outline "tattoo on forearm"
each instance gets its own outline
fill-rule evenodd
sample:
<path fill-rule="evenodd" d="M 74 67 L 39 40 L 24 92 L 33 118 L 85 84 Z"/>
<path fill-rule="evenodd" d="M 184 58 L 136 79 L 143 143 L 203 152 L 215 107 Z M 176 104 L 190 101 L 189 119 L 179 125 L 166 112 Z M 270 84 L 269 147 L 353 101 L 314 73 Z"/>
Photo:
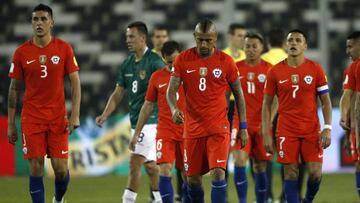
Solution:
<path fill-rule="evenodd" d="M 246 111 L 245 102 L 243 94 L 241 87 L 241 84 L 239 80 L 237 80 L 231 84 L 231 88 L 235 98 L 236 99 L 234 100 L 238 102 L 236 104 L 241 117 L 239 118 L 243 120 L 246 116 Z"/>
<path fill-rule="evenodd" d="M 19 82 L 15 80 L 11 80 L 10 87 L 9 85 L 8 102 L 8 108 L 16 108 L 18 95 L 20 90 L 20 86 Z"/>
<path fill-rule="evenodd" d="M 176 107 L 176 93 L 180 85 L 180 78 L 175 77 L 171 77 L 168 92 L 167 97 L 168 103 L 170 107 L 171 111 L 172 110 Z"/>

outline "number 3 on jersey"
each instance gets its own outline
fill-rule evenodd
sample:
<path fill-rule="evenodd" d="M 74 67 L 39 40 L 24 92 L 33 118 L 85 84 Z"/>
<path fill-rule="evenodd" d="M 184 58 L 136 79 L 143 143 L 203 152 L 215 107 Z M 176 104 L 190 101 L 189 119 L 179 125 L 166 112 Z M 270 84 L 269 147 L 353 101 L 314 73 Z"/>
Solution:
<path fill-rule="evenodd" d="M 42 78 L 46 78 L 48 74 L 47 73 L 47 66 L 45 65 L 41 65 L 39 66 L 43 69 L 41 71 L 42 73 L 40 77 Z"/>
<path fill-rule="evenodd" d="M 199 86 L 199 90 L 201 91 L 205 91 L 206 89 L 206 78 L 202 78 L 204 77 L 200 78 Z"/>

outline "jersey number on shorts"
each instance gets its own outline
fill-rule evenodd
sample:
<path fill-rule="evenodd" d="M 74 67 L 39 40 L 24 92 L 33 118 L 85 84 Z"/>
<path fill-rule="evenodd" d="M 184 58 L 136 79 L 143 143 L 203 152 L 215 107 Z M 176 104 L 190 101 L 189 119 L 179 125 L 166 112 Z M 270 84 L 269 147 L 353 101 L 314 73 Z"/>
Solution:
<path fill-rule="evenodd" d="M 249 94 L 255 94 L 255 83 L 253 82 L 247 81 L 248 91 Z"/>
<path fill-rule="evenodd" d="M 137 92 L 138 88 L 138 81 L 136 80 L 132 82 L 132 92 L 135 93 Z"/>
<path fill-rule="evenodd" d="M 201 91 L 205 91 L 206 89 L 206 78 L 202 78 L 204 77 L 200 78 L 199 89 Z"/>
<path fill-rule="evenodd" d="M 296 98 L 296 93 L 299 89 L 299 85 L 292 85 L 293 90 L 292 95 L 293 98 Z"/>
<path fill-rule="evenodd" d="M 46 78 L 48 74 L 47 71 L 47 66 L 45 65 L 41 65 L 39 66 L 43 69 L 41 71 L 42 73 L 40 77 L 42 78 Z"/>

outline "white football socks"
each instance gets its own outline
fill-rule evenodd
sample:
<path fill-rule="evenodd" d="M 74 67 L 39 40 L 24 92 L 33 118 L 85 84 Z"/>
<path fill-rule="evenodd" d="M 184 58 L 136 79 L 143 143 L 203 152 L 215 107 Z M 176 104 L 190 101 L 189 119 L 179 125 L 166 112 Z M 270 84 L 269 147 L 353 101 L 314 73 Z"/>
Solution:
<path fill-rule="evenodd" d="M 134 203 L 136 199 L 137 195 L 137 193 L 133 192 L 128 189 L 125 189 L 122 199 L 123 199 L 123 203 Z"/>

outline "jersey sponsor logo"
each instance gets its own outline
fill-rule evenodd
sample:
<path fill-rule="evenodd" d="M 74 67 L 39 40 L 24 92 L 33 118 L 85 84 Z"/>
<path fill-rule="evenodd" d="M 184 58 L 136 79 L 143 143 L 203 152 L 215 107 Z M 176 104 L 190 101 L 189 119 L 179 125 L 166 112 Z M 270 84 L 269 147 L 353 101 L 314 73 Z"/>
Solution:
<path fill-rule="evenodd" d="M 313 77 L 309 75 L 308 75 L 304 77 L 304 80 L 306 84 L 310 85 L 312 83 Z"/>
<path fill-rule="evenodd" d="M 297 84 L 299 81 L 299 75 L 297 74 L 293 74 L 295 75 L 291 75 L 291 80 L 293 84 Z"/>
<path fill-rule="evenodd" d="M 255 74 L 254 72 L 249 72 L 247 75 L 247 79 L 250 81 L 254 80 Z"/>
<path fill-rule="evenodd" d="M 26 63 L 27 65 L 32 63 L 36 60 L 34 59 L 35 60 L 26 61 Z"/>
<path fill-rule="evenodd" d="M 67 151 L 61 150 L 61 154 L 67 154 L 69 152 Z"/>
<path fill-rule="evenodd" d="M 213 74 L 215 78 L 220 78 L 222 74 L 222 70 L 218 68 L 216 68 L 213 70 Z"/>
<path fill-rule="evenodd" d="M 167 85 L 167 83 L 163 83 L 165 84 L 159 84 L 159 88 L 161 88 Z"/>
<path fill-rule="evenodd" d="M 266 75 L 264 74 L 259 74 L 258 77 L 257 77 L 260 83 L 264 83 L 266 79 Z"/>
<path fill-rule="evenodd" d="M 191 73 L 197 71 L 195 70 L 186 70 L 186 73 Z"/>
<path fill-rule="evenodd" d="M 14 63 L 11 63 L 11 64 L 10 68 L 9 73 L 13 73 L 14 69 Z"/>
<path fill-rule="evenodd" d="M 221 160 L 217 159 L 216 162 L 219 163 L 223 163 L 227 161 L 225 160 Z"/>
<path fill-rule="evenodd" d="M 201 77 L 205 77 L 207 75 L 208 71 L 207 67 L 200 67 L 199 72 Z"/>
<path fill-rule="evenodd" d="M 288 81 L 287 79 L 285 80 L 279 80 L 279 84 L 282 84 Z"/>
<path fill-rule="evenodd" d="M 45 64 L 47 60 L 47 56 L 45 55 L 41 55 L 40 54 L 39 59 L 40 64 Z"/>
<path fill-rule="evenodd" d="M 51 59 L 52 63 L 55 64 L 59 64 L 60 60 L 60 57 L 55 55 L 56 56 L 52 56 Z"/>
<path fill-rule="evenodd" d="M 144 70 L 140 70 L 139 72 L 139 76 L 141 80 L 145 79 L 146 75 L 146 71 Z"/>

